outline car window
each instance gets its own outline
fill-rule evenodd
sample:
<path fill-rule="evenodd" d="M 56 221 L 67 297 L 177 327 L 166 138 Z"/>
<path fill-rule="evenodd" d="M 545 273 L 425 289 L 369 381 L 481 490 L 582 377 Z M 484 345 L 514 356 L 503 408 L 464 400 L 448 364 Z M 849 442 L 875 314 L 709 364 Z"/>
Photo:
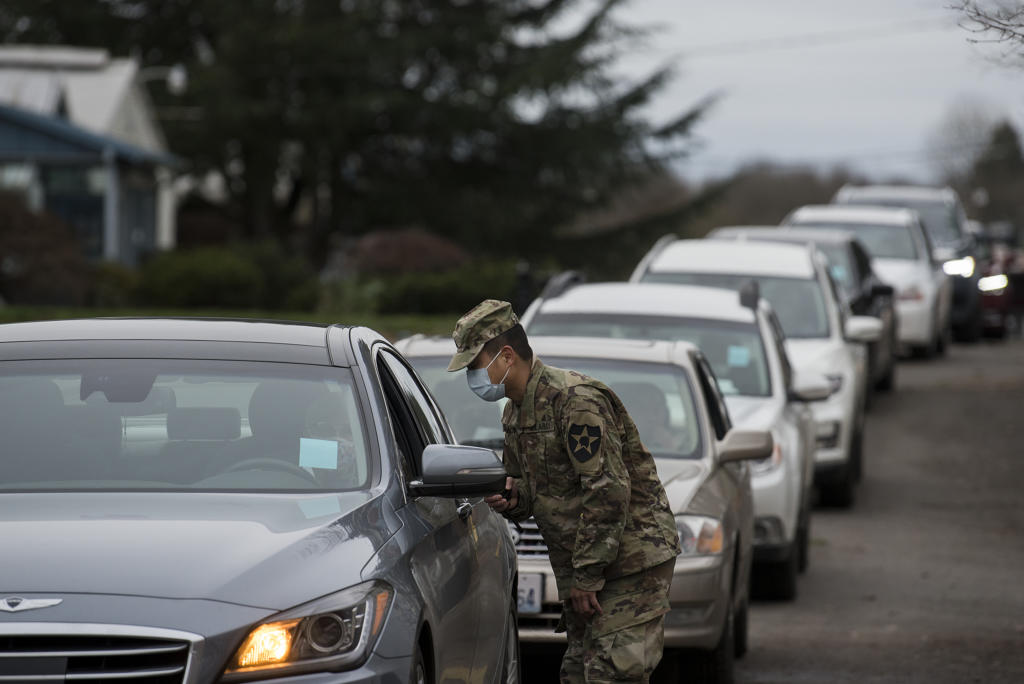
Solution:
<path fill-rule="evenodd" d="M 622 338 L 627 339 L 656 339 L 691 342 L 699 347 L 710 360 L 725 395 L 770 396 L 772 391 L 771 382 L 764 345 L 758 326 L 751 322 L 665 316 L 649 316 L 622 314 L 563 313 L 548 313 L 541 311 L 531 321 L 528 332 L 537 335 Z"/>
<path fill-rule="evenodd" d="M 698 285 L 736 290 L 747 281 L 755 280 L 759 283 L 761 295 L 771 303 L 782 323 L 788 338 L 825 338 L 830 336 L 831 329 L 823 291 L 817 280 L 811 279 L 758 276 L 738 274 L 662 272 L 648 272 L 643 277 L 643 282 L 653 282 Z"/>
<path fill-rule="evenodd" d="M 825 255 L 830 273 L 845 294 L 851 296 L 856 293 L 860 280 L 858 271 L 851 254 L 844 244 L 836 243 L 816 243 L 816 247 Z"/>
<path fill-rule="evenodd" d="M 407 358 L 423 380 L 445 415 L 458 443 L 497 449 L 503 448 L 504 438 L 501 415 L 506 400 L 495 402 L 483 401 L 469 389 L 465 369 L 455 372 L 448 372 L 447 367 L 450 357 L 412 357 Z"/>
<path fill-rule="evenodd" d="M 715 375 L 703 356 L 699 352 L 693 357 L 701 388 L 717 440 L 722 440 L 731 428 L 731 423 L 726 405 L 717 384 Z"/>
<path fill-rule="evenodd" d="M 92 360 L 0 363 L 0 434 L 4 434 L 4 447 L 0 455 L 0 488 L 83 490 L 191 489 L 265 491 L 363 489 L 376 471 L 367 443 L 364 415 L 350 370 L 293 364 L 138 359 Z"/>
<path fill-rule="evenodd" d="M 548 365 L 573 370 L 603 382 L 619 397 L 636 425 L 643 444 L 655 456 L 669 458 L 699 458 L 703 455 L 700 426 L 692 388 L 684 368 L 665 363 L 636 362 L 613 359 L 552 356 L 543 358 Z"/>
<path fill-rule="evenodd" d="M 773 311 L 767 311 L 766 316 L 769 329 L 780 360 L 785 387 L 787 391 L 792 387 L 792 380 L 793 372 L 792 368 L 785 345 L 785 337 L 780 324 L 776 316 Z"/>
<path fill-rule="evenodd" d="M 918 251 L 910 227 L 905 225 L 885 225 L 839 222 L 820 222 L 804 223 L 796 222 L 791 225 L 810 230 L 817 229 L 842 230 L 853 234 L 874 258 L 913 260 L 918 259 Z"/>
<path fill-rule="evenodd" d="M 446 430 L 434 410 L 433 404 L 414 376 L 402 361 L 393 354 L 387 351 L 381 351 L 379 355 L 379 362 L 384 364 L 397 384 L 410 411 L 420 438 L 424 444 L 442 444 L 448 442 Z"/>

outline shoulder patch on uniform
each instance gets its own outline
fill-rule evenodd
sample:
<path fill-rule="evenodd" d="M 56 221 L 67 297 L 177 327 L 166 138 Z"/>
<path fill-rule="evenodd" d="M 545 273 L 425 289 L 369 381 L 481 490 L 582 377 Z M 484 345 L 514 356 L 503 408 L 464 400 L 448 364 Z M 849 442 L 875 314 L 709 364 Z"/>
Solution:
<path fill-rule="evenodd" d="M 599 426 L 580 423 L 570 423 L 568 430 L 568 440 L 570 453 L 574 459 L 580 463 L 586 463 L 599 452 L 602 438 L 602 432 Z"/>

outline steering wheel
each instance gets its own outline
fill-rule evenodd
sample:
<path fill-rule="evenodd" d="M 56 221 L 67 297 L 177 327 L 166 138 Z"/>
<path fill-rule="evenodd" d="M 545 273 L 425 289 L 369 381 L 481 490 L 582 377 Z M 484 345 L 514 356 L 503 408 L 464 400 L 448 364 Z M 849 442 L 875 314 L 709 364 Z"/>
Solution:
<path fill-rule="evenodd" d="M 311 483 L 318 485 L 320 484 L 313 475 L 303 468 L 290 462 L 272 458 L 261 457 L 259 458 L 250 458 L 239 461 L 226 468 L 222 472 L 229 472 L 253 469 L 266 469 L 284 471 L 301 477 Z"/>

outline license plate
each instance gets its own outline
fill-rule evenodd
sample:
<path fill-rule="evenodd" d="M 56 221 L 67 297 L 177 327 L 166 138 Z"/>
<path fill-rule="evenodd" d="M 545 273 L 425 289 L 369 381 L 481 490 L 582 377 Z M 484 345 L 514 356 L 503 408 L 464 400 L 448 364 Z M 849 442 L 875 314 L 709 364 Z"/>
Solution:
<path fill-rule="evenodd" d="M 518 591 L 518 612 L 522 614 L 535 614 L 541 611 L 543 596 L 543 575 L 539 574 L 523 574 L 519 576 Z"/>

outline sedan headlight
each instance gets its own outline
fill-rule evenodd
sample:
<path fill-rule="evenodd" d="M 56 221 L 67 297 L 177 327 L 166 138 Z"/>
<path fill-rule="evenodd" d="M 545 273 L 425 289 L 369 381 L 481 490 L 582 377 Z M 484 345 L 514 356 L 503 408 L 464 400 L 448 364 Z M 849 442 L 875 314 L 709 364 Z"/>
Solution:
<path fill-rule="evenodd" d="M 832 394 L 835 394 L 840 391 L 843 385 L 843 376 L 839 374 L 826 374 L 825 376 L 829 384 Z"/>
<path fill-rule="evenodd" d="M 232 658 L 223 678 L 224 682 L 240 682 L 264 678 L 270 674 L 281 676 L 304 672 L 347 669 L 361 663 L 379 634 L 393 596 L 391 586 L 374 580 L 325 597 L 277 615 L 252 629 Z"/>
<path fill-rule="evenodd" d="M 955 276 L 953 275 L 969 278 L 973 275 L 975 267 L 975 260 L 970 255 L 962 258 L 950 260 L 943 263 L 943 271 L 948 275 Z"/>
<path fill-rule="evenodd" d="M 717 555 L 723 551 L 724 543 L 721 521 L 711 517 L 692 515 L 677 515 L 675 519 L 683 556 Z"/>
<path fill-rule="evenodd" d="M 984 293 L 994 295 L 1000 293 L 1005 290 L 1009 283 L 1008 277 L 1004 274 L 999 274 L 980 278 L 978 282 L 978 289 Z"/>

